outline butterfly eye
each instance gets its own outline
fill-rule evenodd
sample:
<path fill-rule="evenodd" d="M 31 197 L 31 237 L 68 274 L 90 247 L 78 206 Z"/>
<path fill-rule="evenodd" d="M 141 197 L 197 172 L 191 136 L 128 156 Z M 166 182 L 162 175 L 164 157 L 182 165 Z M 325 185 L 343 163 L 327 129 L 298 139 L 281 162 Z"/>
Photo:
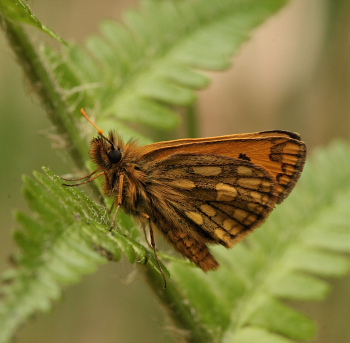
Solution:
<path fill-rule="evenodd" d="M 122 154 L 120 150 L 118 149 L 113 149 L 108 155 L 108 157 L 110 161 L 112 164 L 116 164 L 119 163 L 122 157 Z"/>

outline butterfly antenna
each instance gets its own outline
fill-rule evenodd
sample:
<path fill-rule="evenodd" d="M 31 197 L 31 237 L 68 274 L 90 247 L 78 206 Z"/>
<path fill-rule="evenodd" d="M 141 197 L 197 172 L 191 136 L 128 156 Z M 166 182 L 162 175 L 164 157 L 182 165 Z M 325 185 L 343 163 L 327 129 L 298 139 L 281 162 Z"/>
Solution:
<path fill-rule="evenodd" d="M 88 115 L 83 107 L 82 109 L 81 107 L 81 113 L 97 130 L 98 134 L 102 137 L 114 147 L 114 145 L 107 137 L 104 133 L 103 130 L 98 127 L 92 120 Z"/>

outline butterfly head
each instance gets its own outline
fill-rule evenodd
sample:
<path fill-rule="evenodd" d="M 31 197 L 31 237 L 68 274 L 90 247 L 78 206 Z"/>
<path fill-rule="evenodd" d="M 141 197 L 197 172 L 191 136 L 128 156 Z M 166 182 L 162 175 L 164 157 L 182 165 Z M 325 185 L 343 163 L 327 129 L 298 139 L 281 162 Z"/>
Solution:
<path fill-rule="evenodd" d="M 110 132 L 108 137 L 104 134 L 103 130 L 98 127 L 91 119 L 86 112 L 84 108 L 80 109 L 82 114 L 97 130 L 99 137 L 92 140 L 91 145 L 90 154 L 93 161 L 99 166 L 105 168 L 109 168 L 115 165 L 119 164 L 122 158 L 122 154 L 120 146 L 118 144 L 118 138 L 116 134 L 112 132 Z"/>
<path fill-rule="evenodd" d="M 123 155 L 122 149 L 118 141 L 119 141 L 118 137 L 114 132 L 110 132 L 108 138 L 103 134 L 99 133 L 99 137 L 93 139 L 91 143 L 90 155 L 92 159 L 95 164 L 103 169 L 107 169 L 112 168 L 119 165 L 122 159 Z"/>

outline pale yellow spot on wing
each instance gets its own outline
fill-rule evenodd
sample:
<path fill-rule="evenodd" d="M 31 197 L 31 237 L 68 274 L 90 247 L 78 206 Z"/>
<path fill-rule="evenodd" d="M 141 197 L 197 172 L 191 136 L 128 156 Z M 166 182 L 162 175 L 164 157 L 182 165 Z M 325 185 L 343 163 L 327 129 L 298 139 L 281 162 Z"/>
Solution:
<path fill-rule="evenodd" d="M 193 167 L 193 170 L 196 174 L 204 176 L 216 176 L 220 174 L 221 174 L 222 170 L 220 167 L 212 166 L 204 166 L 202 167 Z"/>
<path fill-rule="evenodd" d="M 268 195 L 264 194 L 262 197 L 262 204 L 264 204 L 264 205 L 268 203 L 270 198 L 269 197 Z"/>
<path fill-rule="evenodd" d="M 266 205 L 269 201 L 269 197 L 268 195 L 253 191 L 249 193 L 251 194 L 250 195 L 255 202 L 258 202 L 262 204 L 262 205 Z"/>
<path fill-rule="evenodd" d="M 225 231 L 219 228 L 214 230 L 214 236 L 220 240 L 224 242 L 230 246 L 230 235 Z"/>
<path fill-rule="evenodd" d="M 216 210 L 212 207 L 210 205 L 204 204 L 205 205 L 201 205 L 200 208 L 204 213 L 210 217 L 212 217 L 216 215 Z"/>
<path fill-rule="evenodd" d="M 242 223 L 245 223 L 245 219 L 247 218 L 248 212 L 245 211 L 241 209 L 237 208 L 238 209 L 235 209 L 234 213 L 234 217 L 237 218 L 238 221 Z"/>
<path fill-rule="evenodd" d="M 232 201 L 236 198 L 237 194 L 237 190 L 232 186 L 227 184 L 222 183 L 218 183 L 216 186 L 217 194 L 217 201 Z"/>
<path fill-rule="evenodd" d="M 248 203 L 248 210 L 249 210 L 255 213 L 259 214 L 263 212 L 264 211 L 264 207 L 258 204 L 251 202 L 253 203 Z"/>
<path fill-rule="evenodd" d="M 249 193 L 251 194 L 250 195 L 252 199 L 256 202 L 263 203 L 262 198 L 263 200 L 262 195 L 262 194 L 258 192 L 253 191 Z"/>
<path fill-rule="evenodd" d="M 246 218 L 244 224 L 249 225 L 253 224 L 257 219 L 257 216 L 253 214 L 249 214 Z"/>
<path fill-rule="evenodd" d="M 238 174 L 242 176 L 249 176 L 253 175 L 253 173 L 252 169 L 245 166 L 238 166 L 237 169 Z"/>
<path fill-rule="evenodd" d="M 176 179 L 172 181 L 171 180 L 170 184 L 175 187 L 183 189 L 192 189 L 196 187 L 195 183 L 193 181 L 186 179 Z"/>
<path fill-rule="evenodd" d="M 239 185 L 245 188 L 254 189 L 259 189 L 259 188 L 262 183 L 261 179 L 255 178 L 241 178 L 237 181 Z"/>
<path fill-rule="evenodd" d="M 267 180 L 263 180 L 263 181 L 260 186 L 260 190 L 261 190 L 265 192 L 269 192 L 273 190 L 273 185 Z"/>
<path fill-rule="evenodd" d="M 223 226 L 226 231 L 230 232 L 230 234 L 235 235 L 240 232 L 239 225 L 235 220 L 228 218 L 229 219 L 225 219 L 223 223 Z"/>
<path fill-rule="evenodd" d="M 202 215 L 196 212 L 190 211 L 186 211 L 185 213 L 187 217 L 197 224 L 200 225 L 204 224 L 203 223 L 203 219 Z"/>

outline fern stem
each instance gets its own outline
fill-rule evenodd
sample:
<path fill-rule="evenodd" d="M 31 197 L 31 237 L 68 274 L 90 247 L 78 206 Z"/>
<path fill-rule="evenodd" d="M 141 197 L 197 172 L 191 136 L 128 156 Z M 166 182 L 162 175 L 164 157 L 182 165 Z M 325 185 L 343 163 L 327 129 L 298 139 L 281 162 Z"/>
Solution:
<path fill-rule="evenodd" d="M 153 268 L 147 268 L 147 263 L 140 269 L 145 276 L 148 283 L 151 287 L 158 299 L 162 304 L 176 327 L 174 333 L 179 341 L 189 343 L 202 343 L 204 342 L 209 343 L 214 342 L 213 338 L 197 318 L 194 314 L 194 310 L 184 299 L 184 297 L 179 287 L 174 280 L 170 280 L 167 284 L 167 288 L 163 290 L 162 285 L 163 280 L 158 272 Z"/>
<path fill-rule="evenodd" d="M 87 144 L 80 133 L 74 121 L 72 112 L 65 101 L 63 91 L 62 93 L 59 86 L 55 81 L 53 74 L 48 68 L 43 61 L 22 26 L 16 24 L 4 16 L 5 10 L 0 7 L 0 24 L 15 54 L 19 63 L 23 68 L 25 74 L 30 83 L 31 87 L 38 95 L 49 117 L 55 126 L 58 133 L 62 135 L 67 142 L 71 156 L 79 169 L 84 169 L 86 165 L 87 148 Z M 94 183 L 89 183 L 96 196 L 100 196 L 100 192 Z"/>
<path fill-rule="evenodd" d="M 7 38 L 15 53 L 19 63 L 23 68 L 25 74 L 30 83 L 32 89 L 37 93 L 49 116 L 56 127 L 57 131 L 67 139 L 69 143 L 70 152 L 76 164 L 81 168 L 85 167 L 85 162 L 83 156 L 86 155 L 86 143 L 82 140 L 76 127 L 73 122 L 73 117 L 71 112 L 65 103 L 63 95 L 50 72 L 43 62 L 22 26 L 18 25 L 4 17 L 4 10 L 0 18 L 0 24 L 7 37 Z"/>

